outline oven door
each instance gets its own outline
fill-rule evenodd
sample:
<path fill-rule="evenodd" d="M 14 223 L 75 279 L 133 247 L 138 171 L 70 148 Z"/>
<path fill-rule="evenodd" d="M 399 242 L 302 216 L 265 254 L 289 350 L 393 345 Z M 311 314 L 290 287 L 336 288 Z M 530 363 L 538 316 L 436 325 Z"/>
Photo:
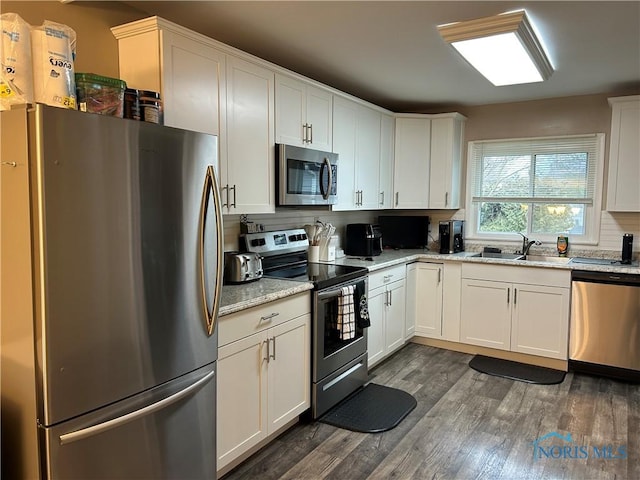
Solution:
<path fill-rule="evenodd" d="M 313 355 L 313 383 L 318 382 L 345 365 L 363 354 L 367 352 L 367 335 L 366 328 L 362 328 L 359 324 L 359 315 L 355 314 L 355 334 L 353 339 L 343 340 L 339 326 L 338 318 L 339 302 L 342 295 L 342 287 L 353 285 L 356 291 L 367 293 L 367 277 L 359 279 L 315 292 L 314 330 Z M 360 296 L 354 292 L 354 311 L 359 308 Z"/>
<path fill-rule="evenodd" d="M 330 205 L 336 203 L 337 183 L 337 154 L 292 146 L 278 144 L 279 159 L 278 163 L 279 169 L 278 175 L 279 187 L 279 205 Z"/>

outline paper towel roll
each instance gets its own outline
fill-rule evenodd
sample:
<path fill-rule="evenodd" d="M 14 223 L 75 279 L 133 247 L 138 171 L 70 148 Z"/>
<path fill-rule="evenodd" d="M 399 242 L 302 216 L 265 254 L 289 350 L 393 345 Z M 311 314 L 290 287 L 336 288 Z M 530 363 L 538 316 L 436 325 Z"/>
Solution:
<path fill-rule="evenodd" d="M 31 49 L 30 26 L 18 14 L 12 13 L 0 14 L 0 24 L 2 32 L 2 40 L 0 44 L 0 59 L 2 66 L 0 73 L 0 110 L 9 109 L 11 105 L 29 103 L 34 102 Z"/>
<path fill-rule="evenodd" d="M 45 21 L 42 26 L 31 28 L 31 35 L 33 62 L 34 94 L 35 101 L 54 106 L 72 109 L 76 109 L 76 95 L 74 65 L 76 37 L 75 31 L 66 25 Z"/>

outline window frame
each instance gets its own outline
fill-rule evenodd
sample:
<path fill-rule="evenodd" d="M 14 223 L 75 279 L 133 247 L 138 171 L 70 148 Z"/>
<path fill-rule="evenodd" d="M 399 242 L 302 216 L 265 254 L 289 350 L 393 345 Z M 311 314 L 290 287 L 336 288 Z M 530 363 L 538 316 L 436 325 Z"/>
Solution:
<path fill-rule="evenodd" d="M 514 142 L 530 141 L 556 143 L 583 138 L 595 138 L 595 183 L 593 193 L 593 204 L 584 204 L 585 210 L 584 235 L 570 235 L 570 244 L 587 245 L 595 245 L 599 244 L 601 214 L 602 208 L 605 142 L 605 133 L 538 137 L 493 139 L 489 140 L 476 140 L 468 142 L 467 157 L 466 194 L 466 212 L 465 239 L 473 241 L 499 241 L 509 242 L 516 241 L 521 242 L 522 238 L 518 233 L 506 232 L 478 232 L 480 202 L 474 202 L 476 170 L 479 166 L 475 160 L 475 155 L 477 148 L 484 144 L 491 143 L 506 144 Z M 551 234 L 532 233 L 532 216 L 530 211 L 527 215 L 527 232 L 522 232 L 527 236 L 545 243 L 555 244 L 559 232 Z M 534 154 L 538 152 L 530 152 Z"/>

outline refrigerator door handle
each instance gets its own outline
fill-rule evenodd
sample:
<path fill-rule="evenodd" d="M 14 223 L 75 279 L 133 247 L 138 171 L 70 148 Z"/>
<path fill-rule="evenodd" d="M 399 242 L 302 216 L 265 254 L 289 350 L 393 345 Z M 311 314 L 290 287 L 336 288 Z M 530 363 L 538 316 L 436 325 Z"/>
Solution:
<path fill-rule="evenodd" d="M 223 258 L 223 238 L 221 208 L 221 204 L 217 182 L 213 166 L 209 165 L 206 172 L 201 203 L 200 216 L 200 266 L 202 293 L 203 311 L 205 319 L 207 333 L 210 337 L 215 329 L 215 324 L 219 308 L 223 271 L 222 266 Z M 217 250 L 216 254 L 217 260 L 216 282 L 212 308 L 210 309 L 207 301 L 205 265 L 205 225 L 207 213 L 209 206 L 209 192 L 213 193 L 215 215 L 216 219 L 216 244 Z"/>
<path fill-rule="evenodd" d="M 114 419 L 79 430 L 64 434 L 59 437 L 60 445 L 64 445 L 90 437 L 140 418 L 160 410 L 178 401 L 187 396 L 211 380 L 215 375 L 215 371 L 212 371 L 186 388 L 167 397 L 157 402 L 140 409 Z"/>

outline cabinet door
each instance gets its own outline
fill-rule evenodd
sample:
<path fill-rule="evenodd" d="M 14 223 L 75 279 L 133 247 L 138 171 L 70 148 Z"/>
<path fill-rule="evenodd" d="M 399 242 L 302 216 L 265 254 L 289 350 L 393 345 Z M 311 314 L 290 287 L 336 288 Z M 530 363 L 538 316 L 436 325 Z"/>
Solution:
<path fill-rule="evenodd" d="M 613 98 L 609 100 L 612 105 L 612 117 L 607 200 L 607 211 L 625 211 L 640 212 L 640 190 L 637 185 L 640 177 L 640 131 L 640 96 Z"/>
<path fill-rule="evenodd" d="M 567 360 L 570 290 L 565 288 L 549 287 L 529 285 L 513 284 L 513 312 L 511 342 L 511 350 L 524 353 Z"/>
<path fill-rule="evenodd" d="M 275 112 L 276 117 L 275 126 L 276 142 L 305 147 L 303 126 L 306 122 L 305 112 L 306 104 L 305 87 L 303 83 L 291 78 L 280 75 L 276 75 Z"/>
<path fill-rule="evenodd" d="M 328 152 L 332 151 L 332 129 L 333 107 L 333 95 L 328 91 L 308 85 L 306 87 L 306 123 L 310 125 L 310 129 L 307 134 L 307 146 L 314 149 Z"/>
<path fill-rule="evenodd" d="M 394 208 L 403 209 L 424 209 L 429 208 L 429 198 L 430 120 L 421 118 L 396 118 L 395 156 L 394 175 Z"/>
<path fill-rule="evenodd" d="M 310 407 L 310 315 L 307 314 L 277 326 L 269 330 L 270 356 L 268 367 L 268 385 L 269 433 L 273 432 Z"/>
<path fill-rule="evenodd" d="M 368 304 L 371 325 L 368 329 L 367 334 L 368 364 L 370 368 L 384 357 L 385 351 L 385 313 L 387 301 L 387 292 L 385 287 L 381 287 L 369 291 Z"/>
<path fill-rule="evenodd" d="M 387 286 L 388 300 L 385 317 L 385 354 L 388 355 L 399 348 L 404 345 L 405 331 L 405 304 L 406 298 L 405 291 L 405 279 L 401 281 L 395 282 Z"/>
<path fill-rule="evenodd" d="M 417 267 L 415 299 L 416 297 L 415 310 L 415 331 L 417 335 L 428 337 L 438 338 L 442 338 L 442 317 L 443 283 L 443 265 L 435 264 L 419 263 Z"/>
<path fill-rule="evenodd" d="M 218 352 L 217 399 L 217 453 L 218 457 L 217 468 L 219 470 L 267 436 L 267 385 L 266 332 L 260 332 L 219 348 Z"/>
<path fill-rule="evenodd" d="M 461 173 L 460 169 L 462 138 L 462 121 L 455 118 L 433 118 L 431 122 L 431 137 L 429 191 L 429 208 L 436 209 L 456 209 L 460 207 L 460 193 Z"/>
<path fill-rule="evenodd" d="M 355 102 L 339 97 L 334 98 L 333 145 L 333 152 L 339 154 L 339 171 L 337 187 L 337 203 L 332 206 L 332 210 L 352 210 L 356 209 L 355 186 L 356 150 L 356 135 L 358 106 Z"/>
<path fill-rule="evenodd" d="M 356 189 L 360 192 L 359 207 L 367 210 L 378 209 L 380 201 L 379 196 L 379 180 L 380 144 L 381 126 L 380 113 L 372 109 L 359 105 L 358 110 L 356 169 Z"/>
<path fill-rule="evenodd" d="M 274 73 L 267 69 L 229 55 L 227 62 L 227 148 L 226 177 L 226 182 L 231 188 L 229 213 L 275 213 L 275 205 L 274 88 Z"/>
<path fill-rule="evenodd" d="M 462 279 L 461 308 L 461 342 L 504 350 L 510 350 L 511 308 L 511 285 L 507 283 L 481 280 Z"/>
<path fill-rule="evenodd" d="M 394 157 L 394 140 L 395 130 L 393 117 L 385 114 L 381 115 L 381 130 L 380 153 L 379 176 L 379 200 L 378 209 L 391 209 L 393 204 L 393 179 Z"/>
<path fill-rule="evenodd" d="M 164 111 L 164 123 L 169 126 L 223 136 L 225 93 L 225 54 L 209 46 L 175 33 L 162 31 L 162 96 Z M 144 54 L 138 52 L 139 56 Z"/>
<path fill-rule="evenodd" d="M 417 269 L 418 263 L 413 263 L 407 266 L 406 277 L 405 316 L 405 340 L 407 340 L 414 335 L 418 316 L 418 310 L 417 306 L 418 302 L 418 288 Z"/>

